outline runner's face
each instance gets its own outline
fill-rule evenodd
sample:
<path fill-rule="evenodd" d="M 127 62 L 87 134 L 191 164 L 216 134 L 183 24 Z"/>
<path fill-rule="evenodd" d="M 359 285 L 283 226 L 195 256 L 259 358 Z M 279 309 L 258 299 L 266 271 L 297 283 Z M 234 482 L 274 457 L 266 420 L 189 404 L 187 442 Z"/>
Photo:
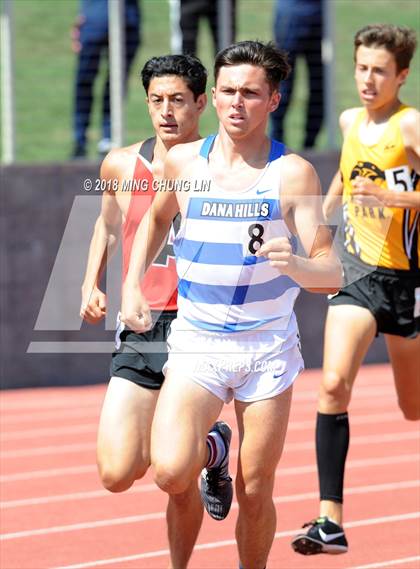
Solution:
<path fill-rule="evenodd" d="M 192 92 L 188 87 L 183 79 L 174 75 L 153 78 L 150 82 L 148 92 L 147 102 L 154 130 L 164 143 L 171 145 L 189 141 L 197 138 L 199 118 L 206 105 L 206 94 L 201 95 L 195 100 Z"/>
<path fill-rule="evenodd" d="M 219 120 L 230 136 L 240 138 L 258 129 L 264 133 L 269 114 L 278 106 L 279 95 L 275 90 L 272 94 L 263 68 L 247 64 L 242 64 L 235 66 L 225 66 L 220 68 L 216 86 L 212 90 L 213 104 L 216 109 Z"/>
<path fill-rule="evenodd" d="M 374 110 L 395 102 L 398 98 L 398 90 L 405 80 L 408 73 L 408 69 L 403 70 L 398 73 L 395 58 L 393 54 L 384 48 L 378 47 L 368 47 L 361 45 L 357 50 L 356 55 L 355 76 L 356 84 L 361 101 L 366 108 Z"/>

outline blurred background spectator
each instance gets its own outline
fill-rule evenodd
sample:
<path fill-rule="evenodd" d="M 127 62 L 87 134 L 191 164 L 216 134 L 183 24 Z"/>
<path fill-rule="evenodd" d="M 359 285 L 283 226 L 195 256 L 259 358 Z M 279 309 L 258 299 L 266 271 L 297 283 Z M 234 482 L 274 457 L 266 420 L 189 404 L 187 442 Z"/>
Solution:
<path fill-rule="evenodd" d="M 213 40 L 214 50 L 216 54 L 219 49 L 220 42 L 218 36 L 218 0 L 180 0 L 180 26 L 182 37 L 182 53 L 196 55 L 197 49 L 197 39 L 200 19 L 203 18 L 207 19 L 210 27 Z M 236 26 L 235 22 L 236 4 L 236 0 L 231 0 L 232 43 L 235 41 Z"/>
<path fill-rule="evenodd" d="M 306 114 L 305 133 L 303 148 L 312 148 L 322 125 L 324 114 L 323 74 L 322 53 L 322 41 L 323 31 L 322 20 L 323 0 L 276 0 L 275 7 L 275 13 L 274 34 L 277 45 L 288 53 L 292 71 L 288 79 L 282 82 L 281 87 L 282 98 L 279 107 L 272 115 L 272 137 L 277 140 L 284 141 L 284 119 L 291 100 L 296 70 L 295 66 L 297 57 L 302 56 L 306 62 L 309 82 Z"/>
<path fill-rule="evenodd" d="M 28 0 L 22 1 L 2 0 L 1 7 L 12 6 L 14 16 L 9 22 L 11 42 L 16 57 L 9 57 L 11 51 L 2 45 L 0 51 L 9 64 L 2 64 L 3 80 L 0 97 L 3 103 L 8 101 L 7 93 L 11 83 L 11 99 L 14 104 L 14 117 L 7 111 L 8 121 L 2 120 L 1 128 L 6 142 L 1 143 L 3 162 L 13 137 L 15 149 L 14 161 L 20 164 L 62 162 L 68 159 L 73 149 L 74 139 L 72 124 L 77 58 L 70 48 L 69 29 L 80 12 L 80 0 Z M 380 0 L 374 2 L 330 1 L 323 3 L 324 11 L 330 13 L 330 31 L 324 16 L 323 42 L 327 37 L 326 55 L 331 54 L 332 82 L 326 82 L 324 89 L 325 108 L 329 99 L 328 111 L 331 115 L 330 122 L 325 114 L 323 126 L 315 142 L 315 149 L 320 150 L 337 147 L 342 142 L 336 118 L 343 109 L 359 105 L 359 101 L 353 85 L 353 73 L 349 66 L 352 56 L 352 45 L 354 33 L 367 23 L 381 21 L 412 27 L 419 19 L 419 2 L 405 2 L 403 11 L 398 3 Z M 147 113 L 138 113 L 143 97 L 136 71 L 149 57 L 172 52 L 172 29 L 177 25 L 177 52 L 182 53 L 179 25 L 181 0 L 139 0 L 141 11 L 141 45 L 131 66 L 127 100 L 124 111 L 124 145 L 149 136 L 150 120 Z M 276 0 L 236 0 L 236 40 L 258 38 L 265 42 L 274 38 L 273 31 Z M 292 102 L 287 111 L 284 128 L 288 147 L 298 150 L 303 147 L 306 113 L 306 100 L 308 95 L 306 64 L 301 56 L 297 61 Z M 101 137 L 103 87 L 107 71 L 106 58 L 102 56 L 93 92 L 94 100 L 89 121 L 87 155 L 91 159 L 96 157 L 96 143 Z M 210 70 L 214 60 L 213 39 L 208 21 L 202 17 L 199 25 L 197 54 Z M 403 88 L 404 101 L 417 108 L 420 98 L 420 81 L 408 81 Z M 202 118 L 202 133 L 213 132 L 217 127 L 216 115 L 209 109 Z M 412 68 L 417 69 L 420 64 L 420 50 L 417 50 Z M 328 124 L 332 125 L 333 140 L 329 134 Z M 171 6 L 179 3 L 179 9 L 175 12 Z M 3 41 L 7 39 L 7 33 L 1 33 Z M 324 76 L 328 70 L 324 59 Z M 224 1 L 222 5 L 225 10 L 229 2 Z"/>
<path fill-rule="evenodd" d="M 99 70 L 100 60 L 102 56 L 108 57 L 108 0 L 81 0 L 79 14 L 71 31 L 72 49 L 78 56 L 74 98 L 74 116 L 73 120 L 74 136 L 74 146 L 72 154 L 73 159 L 85 157 L 87 152 L 87 134 L 92 108 L 94 82 Z M 140 12 L 138 0 L 125 0 L 124 4 L 125 24 L 125 79 L 127 80 L 130 68 L 140 42 Z M 109 74 L 108 70 L 102 98 L 102 138 L 98 144 L 98 152 L 102 157 L 111 149 L 110 101 Z"/>

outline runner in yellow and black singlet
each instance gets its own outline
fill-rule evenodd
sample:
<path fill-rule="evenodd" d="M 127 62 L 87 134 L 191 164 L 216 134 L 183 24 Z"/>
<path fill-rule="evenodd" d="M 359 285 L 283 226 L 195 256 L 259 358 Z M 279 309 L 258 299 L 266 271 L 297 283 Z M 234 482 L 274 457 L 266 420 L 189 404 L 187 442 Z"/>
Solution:
<path fill-rule="evenodd" d="M 418 238 L 419 228 L 419 210 L 397 207 L 387 207 L 380 203 L 378 207 L 360 204 L 353 200 L 353 182 L 358 176 L 367 178 L 380 187 L 399 192 L 420 192 L 420 178 L 411 165 L 400 124 L 404 117 L 415 113 L 415 109 L 402 105 L 384 125 L 382 134 L 375 143 L 367 144 L 362 142 L 361 135 L 366 117 L 366 109 L 359 109 L 343 143 L 340 167 L 343 184 L 343 201 L 345 229 L 344 247 L 347 252 L 369 265 L 415 272 L 419 267 L 420 242 Z"/>
<path fill-rule="evenodd" d="M 333 180 L 324 203 L 324 213 L 328 220 L 338 201 L 342 202 L 343 212 L 342 257 L 346 286 L 330 298 L 325 330 L 323 376 L 320 390 L 316 428 L 316 447 L 320 492 L 320 516 L 307 524 L 309 528 L 292 539 L 292 548 L 301 554 L 345 553 L 349 546 L 342 526 L 344 470 L 350 436 L 347 410 L 357 372 L 376 334 L 383 332 L 393 370 L 399 406 L 407 420 L 420 419 L 420 307 L 419 231 L 420 209 L 420 113 L 415 109 L 403 105 L 399 99 L 399 90 L 407 79 L 410 62 L 416 47 L 415 34 L 412 30 L 391 25 L 382 24 L 365 27 L 356 34 L 354 43 L 355 81 L 363 108 L 348 109 L 341 114 L 340 123 L 344 138 L 339 170 Z"/>

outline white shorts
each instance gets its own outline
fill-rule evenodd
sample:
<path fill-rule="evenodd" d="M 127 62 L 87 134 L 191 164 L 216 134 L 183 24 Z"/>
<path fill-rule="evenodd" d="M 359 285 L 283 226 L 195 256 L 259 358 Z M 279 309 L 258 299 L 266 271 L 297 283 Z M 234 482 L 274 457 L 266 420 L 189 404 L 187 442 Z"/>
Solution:
<path fill-rule="evenodd" d="M 233 399 L 245 402 L 251 402 L 275 397 L 289 387 L 304 368 L 304 362 L 301 354 L 297 326 L 287 336 L 272 330 L 229 333 L 212 332 L 193 329 L 177 318 L 172 323 L 168 341 L 169 357 L 163 369 L 164 374 L 169 370 L 188 378 L 205 388 L 227 404 Z"/>

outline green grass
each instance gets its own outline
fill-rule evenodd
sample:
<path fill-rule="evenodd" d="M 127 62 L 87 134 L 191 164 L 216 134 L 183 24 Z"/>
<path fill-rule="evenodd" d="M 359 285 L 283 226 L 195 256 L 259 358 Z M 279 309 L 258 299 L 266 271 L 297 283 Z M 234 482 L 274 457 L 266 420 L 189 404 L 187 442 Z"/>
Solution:
<path fill-rule="evenodd" d="M 72 105 L 75 58 L 70 49 L 69 30 L 78 10 L 78 0 L 14 0 L 15 26 L 15 63 L 16 71 L 15 88 L 16 110 L 17 158 L 19 162 L 60 161 L 68 159 L 72 144 Z M 390 22 L 415 28 L 418 34 L 420 27 L 420 3 L 415 0 L 401 0 L 397 3 L 393 0 L 327 0 L 333 3 L 336 25 L 335 41 L 337 114 L 347 107 L 357 105 L 358 101 L 353 82 L 352 41 L 355 31 L 367 23 Z M 137 55 L 130 78 L 126 114 L 126 142 L 130 143 L 150 135 L 149 119 L 144 101 L 144 93 L 139 80 L 139 71 L 148 57 L 169 52 L 168 0 L 142 0 L 143 16 L 143 44 Z M 273 0 L 238 0 L 238 40 L 255 38 L 267 40 L 272 39 Z M 286 122 L 286 141 L 291 147 L 299 149 L 302 136 L 306 90 L 306 69 L 302 62 L 298 62 L 297 72 L 298 78 L 293 100 Z M 412 64 L 412 74 L 402 92 L 403 101 L 418 107 L 420 99 L 419 58 L 418 52 Z M 89 135 L 91 157 L 95 156 L 96 143 L 100 136 L 100 89 L 105 76 L 102 71 L 95 88 L 95 105 Z M 210 71 L 212 66 L 213 49 L 208 28 L 203 23 L 199 37 L 199 55 Z M 216 129 L 216 118 L 210 104 L 203 118 L 201 131 L 204 135 Z M 319 138 L 318 149 L 326 148 L 326 137 L 324 131 Z M 337 129 L 337 146 L 341 138 Z M 209 88 L 213 82 L 210 73 Z"/>

